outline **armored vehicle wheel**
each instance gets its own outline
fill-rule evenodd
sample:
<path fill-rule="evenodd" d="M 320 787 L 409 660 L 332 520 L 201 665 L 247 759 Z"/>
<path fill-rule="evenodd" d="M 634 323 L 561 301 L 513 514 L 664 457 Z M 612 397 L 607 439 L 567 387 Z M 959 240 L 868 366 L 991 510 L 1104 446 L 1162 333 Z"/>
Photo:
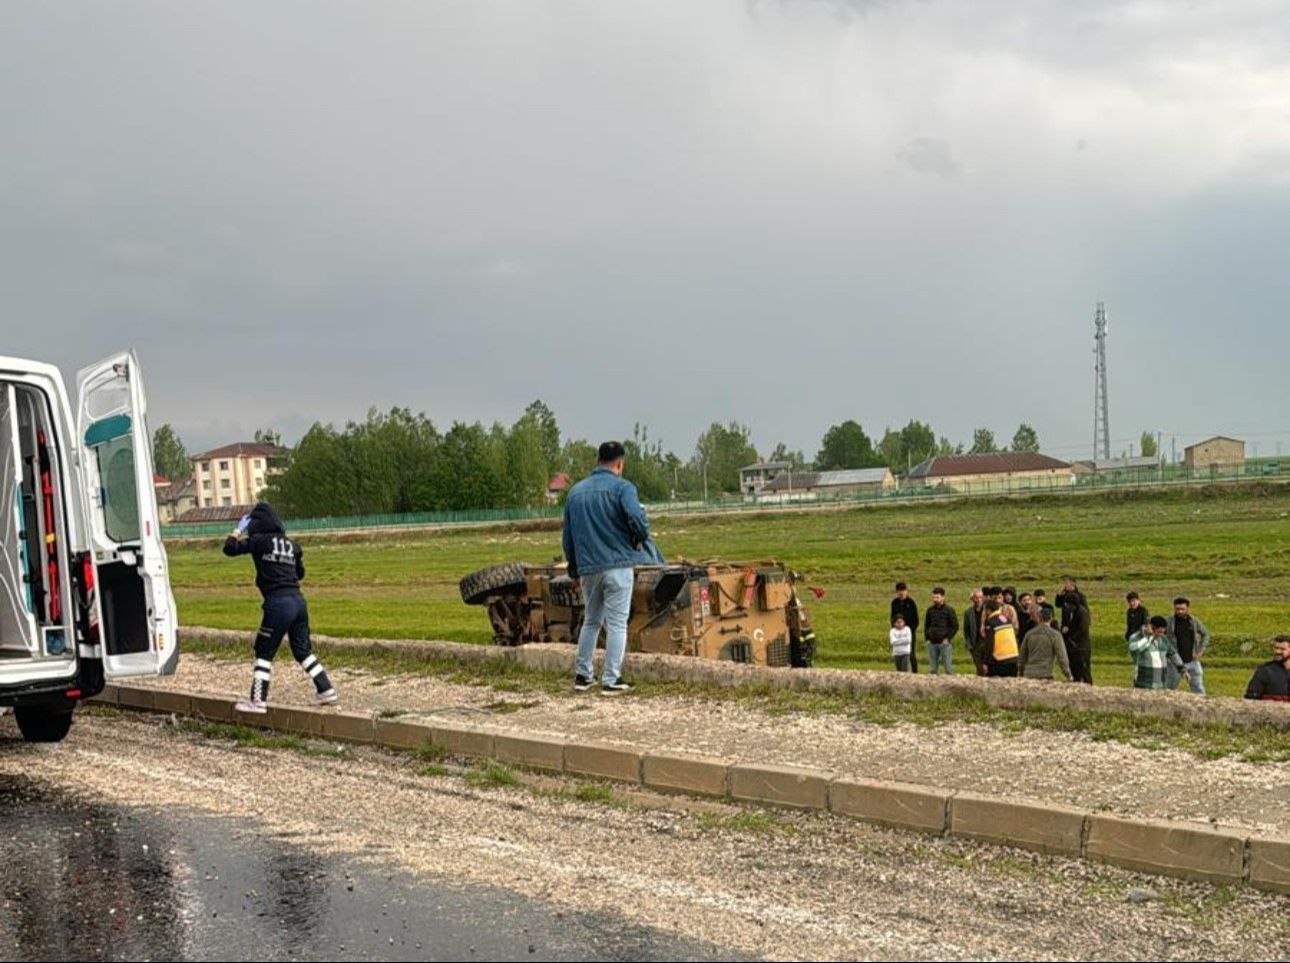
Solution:
<path fill-rule="evenodd" d="M 68 734 L 74 716 L 70 710 L 61 711 L 41 706 L 19 706 L 14 709 L 15 720 L 25 741 L 46 743 L 59 742 Z"/>
<path fill-rule="evenodd" d="M 524 591 L 527 584 L 523 563 L 507 563 L 502 565 L 492 566 L 475 572 L 461 579 L 459 586 L 463 600 L 468 604 L 483 604 L 491 597 L 501 594 L 518 594 Z"/>

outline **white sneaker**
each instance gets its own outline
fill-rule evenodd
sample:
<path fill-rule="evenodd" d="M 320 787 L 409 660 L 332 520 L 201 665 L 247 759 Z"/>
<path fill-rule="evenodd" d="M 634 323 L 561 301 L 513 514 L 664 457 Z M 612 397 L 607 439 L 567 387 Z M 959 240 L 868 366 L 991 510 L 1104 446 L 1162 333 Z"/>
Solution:
<path fill-rule="evenodd" d="M 334 703 L 338 701 L 339 696 L 334 688 L 330 688 L 315 695 L 315 702 L 320 705 Z"/>
<path fill-rule="evenodd" d="M 239 700 L 234 707 L 236 711 L 251 714 L 263 714 L 267 713 L 267 705 L 263 700 Z"/>

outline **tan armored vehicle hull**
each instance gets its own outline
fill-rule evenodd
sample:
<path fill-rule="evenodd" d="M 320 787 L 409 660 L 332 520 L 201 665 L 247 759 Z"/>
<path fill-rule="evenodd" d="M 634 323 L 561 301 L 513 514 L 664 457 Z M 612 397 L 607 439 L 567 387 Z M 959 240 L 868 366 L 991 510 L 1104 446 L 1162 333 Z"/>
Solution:
<path fill-rule="evenodd" d="M 797 575 L 775 560 L 742 563 L 715 561 L 637 566 L 628 629 L 628 650 L 700 657 L 770 666 L 808 666 L 814 654 L 815 641 L 808 616 L 796 593 Z M 460 582 L 462 597 L 469 604 L 486 605 L 497 645 L 516 645 L 533 642 L 576 643 L 583 619 L 584 602 L 564 563 L 537 565 L 511 563 L 477 571 Z"/>

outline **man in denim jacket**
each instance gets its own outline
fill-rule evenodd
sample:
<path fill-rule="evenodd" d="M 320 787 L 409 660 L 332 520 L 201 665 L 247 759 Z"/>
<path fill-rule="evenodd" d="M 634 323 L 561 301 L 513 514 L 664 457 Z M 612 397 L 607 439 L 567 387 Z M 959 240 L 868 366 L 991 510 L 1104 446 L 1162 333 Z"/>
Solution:
<path fill-rule="evenodd" d="M 627 627 L 636 565 L 664 562 L 650 541 L 649 525 L 634 485 L 622 478 L 625 453 L 622 443 L 611 441 L 599 445 L 597 466 L 589 476 L 572 487 L 566 501 L 563 526 L 563 548 L 568 564 L 568 573 L 583 593 L 585 607 L 577 654 L 575 688 L 583 692 L 594 686 L 594 653 L 602 624 L 606 631 L 606 649 L 601 681 L 601 694 L 608 695 L 631 691 L 632 686 L 621 675 L 627 640 Z"/>

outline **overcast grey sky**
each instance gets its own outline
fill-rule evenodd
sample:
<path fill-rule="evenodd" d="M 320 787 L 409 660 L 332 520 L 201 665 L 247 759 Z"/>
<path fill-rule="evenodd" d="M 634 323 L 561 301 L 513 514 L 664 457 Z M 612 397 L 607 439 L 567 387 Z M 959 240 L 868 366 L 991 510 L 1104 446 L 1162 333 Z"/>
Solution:
<path fill-rule="evenodd" d="M 51 360 L 70 370 L 126 345 L 138 348 L 148 380 L 152 423 L 173 422 L 192 452 L 276 425 L 292 440 L 312 422 L 360 418 L 370 405 L 422 409 L 444 429 L 454 420 L 512 421 L 534 397 L 548 402 L 566 433 L 591 439 L 627 435 L 638 421 L 684 458 L 710 421 L 745 421 L 764 455 L 780 440 L 813 456 L 828 425 L 854 417 L 874 436 L 915 416 L 956 441 L 985 424 L 1004 442 L 1025 419 L 1054 454 L 1086 458 L 1092 437 L 1092 312 L 1100 299 L 1110 311 L 1111 429 L 1121 448 L 1148 428 L 1188 441 L 1219 432 L 1290 450 L 1285 368 L 1290 349 L 1290 21 L 1284 2 L 723 0 L 672 2 L 414 2 L 28 3 L 0 4 L 0 279 L 5 353 Z"/>

